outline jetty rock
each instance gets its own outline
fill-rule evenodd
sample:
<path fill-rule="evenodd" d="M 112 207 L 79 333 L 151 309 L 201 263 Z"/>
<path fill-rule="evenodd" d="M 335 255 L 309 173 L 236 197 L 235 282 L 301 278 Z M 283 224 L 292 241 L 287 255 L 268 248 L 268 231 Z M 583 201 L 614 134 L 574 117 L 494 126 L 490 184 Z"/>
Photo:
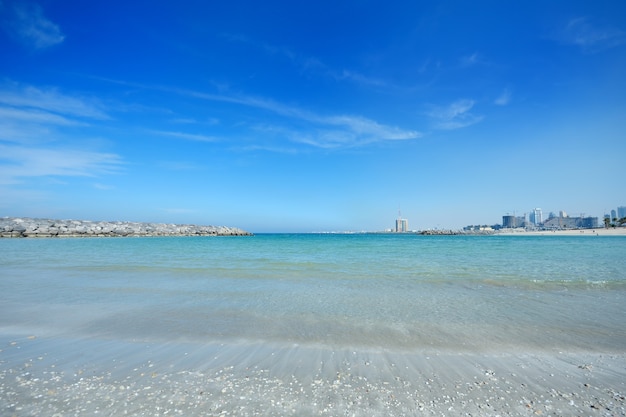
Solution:
<path fill-rule="evenodd" d="M 0 237 L 107 237 L 140 236 L 249 236 L 253 234 L 238 228 L 221 226 L 207 226 L 183 224 L 150 223 L 117 221 L 61 220 L 33 218 L 1 217 L 0 222 Z"/>

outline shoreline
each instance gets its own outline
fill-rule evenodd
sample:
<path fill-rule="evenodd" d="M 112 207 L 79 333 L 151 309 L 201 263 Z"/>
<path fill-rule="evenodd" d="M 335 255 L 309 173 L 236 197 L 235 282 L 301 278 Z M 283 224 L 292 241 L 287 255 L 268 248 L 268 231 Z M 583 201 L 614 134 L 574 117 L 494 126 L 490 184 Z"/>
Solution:
<path fill-rule="evenodd" d="M 271 345 L 248 342 L 228 344 L 212 342 L 208 344 L 177 342 L 161 344 L 112 340 L 18 337 L 0 334 L 0 409 L 12 415 L 138 415 L 183 415 L 188 416 L 217 415 L 288 415 L 292 416 L 335 415 L 371 416 L 438 415 L 508 416 L 535 415 L 626 415 L 626 354 L 607 352 L 534 352 L 516 351 L 463 353 L 447 352 L 401 352 L 382 349 L 334 348 L 327 346 Z"/>
<path fill-rule="evenodd" d="M 493 234 L 495 235 L 504 236 L 626 236 L 626 227 L 618 227 L 614 228 L 605 228 L 585 229 L 563 230 L 551 230 L 525 231 L 517 231 L 513 230 L 509 231 L 499 231 Z"/>

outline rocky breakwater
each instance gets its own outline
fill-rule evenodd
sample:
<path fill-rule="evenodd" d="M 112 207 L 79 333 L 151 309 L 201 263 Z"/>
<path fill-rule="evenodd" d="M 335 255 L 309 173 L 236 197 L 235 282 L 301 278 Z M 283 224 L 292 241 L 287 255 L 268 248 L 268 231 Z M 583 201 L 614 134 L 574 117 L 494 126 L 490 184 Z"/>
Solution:
<path fill-rule="evenodd" d="M 0 219 L 0 237 L 111 237 L 134 236 L 242 236 L 251 235 L 250 233 L 238 228 L 222 226 L 208 226 L 153 223 L 127 222 L 119 221 L 115 222 L 76 220 L 61 220 L 26 218 L 17 218 L 5 217 Z"/>

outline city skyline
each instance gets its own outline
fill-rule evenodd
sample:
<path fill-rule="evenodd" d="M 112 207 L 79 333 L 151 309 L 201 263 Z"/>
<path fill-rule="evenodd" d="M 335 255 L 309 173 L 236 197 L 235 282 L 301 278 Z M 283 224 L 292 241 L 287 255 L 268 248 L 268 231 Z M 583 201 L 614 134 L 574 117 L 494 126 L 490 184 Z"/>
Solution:
<path fill-rule="evenodd" d="M 255 232 L 307 232 L 319 230 L 385 230 L 398 206 L 414 229 L 461 228 L 469 224 L 494 224 L 503 213 L 517 211 L 531 203 L 602 216 L 606 207 L 622 205 L 616 180 L 622 170 L 626 104 L 626 2 L 532 1 L 513 4 L 415 1 L 319 2 L 305 4 L 285 1 L 169 2 L 76 1 L 1 0 L 0 5 L 0 181 L 0 216 L 227 225 Z"/>
<path fill-rule="evenodd" d="M 595 215 L 597 214 L 585 213 L 581 212 L 577 214 L 568 212 L 564 210 L 550 211 L 546 213 L 540 208 L 535 208 L 528 212 L 524 212 L 522 216 L 519 215 L 508 213 L 502 216 L 502 226 L 507 228 L 505 217 L 510 217 L 518 219 L 517 222 L 522 221 L 533 226 L 540 226 L 546 224 L 553 218 L 564 218 L 586 220 L 583 224 L 587 227 L 601 227 L 600 219 L 607 218 L 618 220 L 622 218 L 626 218 L 626 206 L 617 206 L 616 209 L 610 209 L 611 214 Z"/>
<path fill-rule="evenodd" d="M 562 227 L 568 228 L 577 227 L 591 228 L 598 227 L 603 227 L 602 218 L 610 218 L 612 224 L 613 220 L 619 220 L 626 217 L 626 206 L 617 206 L 616 209 L 612 209 L 610 214 L 596 215 L 583 213 L 575 214 L 569 213 L 564 210 L 555 210 L 545 213 L 542 209 L 537 207 L 522 213 L 508 213 L 501 215 L 501 222 L 484 223 L 476 224 L 474 223 L 463 226 L 463 229 L 486 226 L 490 228 L 497 227 L 509 228 L 512 227 L 538 227 L 546 225 L 555 226 L 550 221 L 554 219 L 565 219 L 580 220 L 578 223 L 572 222 L 561 224 L 555 223 Z M 395 227 L 386 229 L 388 231 L 401 232 L 439 229 L 444 230 L 461 230 L 447 227 L 440 227 L 420 229 L 408 229 L 408 219 L 403 217 L 400 211 L 395 221 Z"/>

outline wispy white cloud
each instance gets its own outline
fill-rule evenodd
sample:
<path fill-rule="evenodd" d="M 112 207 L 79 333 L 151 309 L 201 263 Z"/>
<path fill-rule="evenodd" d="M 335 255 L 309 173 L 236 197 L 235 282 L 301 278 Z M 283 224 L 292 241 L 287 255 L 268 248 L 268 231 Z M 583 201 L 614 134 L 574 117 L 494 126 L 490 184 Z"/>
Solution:
<path fill-rule="evenodd" d="M 6 122 L 7 120 L 17 121 L 24 123 L 48 124 L 57 125 L 63 125 L 67 126 L 72 125 L 79 125 L 81 122 L 59 115 L 35 109 L 25 109 L 0 106 L 0 118 Z M 4 124 L 1 121 L 0 124 Z"/>
<path fill-rule="evenodd" d="M 587 17 L 581 17 L 570 20 L 564 28 L 561 36 L 565 42 L 579 46 L 586 52 L 592 53 L 626 44 L 626 32 L 617 28 L 609 26 L 600 26 L 593 24 Z"/>
<path fill-rule="evenodd" d="M 195 125 L 202 124 L 212 126 L 217 125 L 221 124 L 220 123 L 219 119 L 211 117 L 202 120 L 198 120 L 191 118 L 177 118 L 169 120 L 173 123 L 185 125 Z"/>
<path fill-rule="evenodd" d="M 480 59 L 479 55 L 475 51 L 475 53 L 461 57 L 460 62 L 462 67 L 467 67 L 475 65 L 479 63 L 480 63 Z"/>
<path fill-rule="evenodd" d="M 36 109 L 56 114 L 61 114 L 73 117 L 105 120 L 110 118 L 107 113 L 103 110 L 103 106 L 95 99 L 76 96 L 71 96 L 63 93 L 54 88 L 41 89 L 31 86 L 26 86 L 15 83 L 11 83 L 0 87 L 0 103 L 9 106 L 25 109 Z"/>
<path fill-rule="evenodd" d="M 289 47 L 270 44 L 265 42 L 260 42 L 250 38 L 242 34 L 225 34 L 224 37 L 230 41 L 247 44 L 264 51 L 270 55 L 284 57 L 302 72 L 332 79 L 338 81 L 347 81 L 359 85 L 370 87 L 386 87 L 391 85 L 388 82 L 382 79 L 365 75 L 349 69 L 339 69 L 331 67 L 316 57 L 304 56 L 295 52 Z"/>
<path fill-rule="evenodd" d="M 324 148 L 345 146 L 346 147 L 358 146 L 375 142 L 394 140 L 410 140 L 419 138 L 423 135 L 418 131 L 386 125 L 361 116 L 347 115 L 336 115 L 326 116 L 268 99 L 250 96 L 220 95 L 184 90 L 175 90 L 180 94 L 189 95 L 194 97 L 212 101 L 225 102 L 264 110 L 286 118 L 308 123 L 304 130 L 297 134 L 293 134 L 294 130 L 289 128 L 274 130 L 284 132 L 293 132 L 286 137 L 295 138 L 297 142 Z"/>
<path fill-rule="evenodd" d="M 212 93 L 162 86 L 151 86 L 112 80 L 106 81 L 135 87 L 162 91 L 183 96 L 204 100 L 237 105 L 265 111 L 282 119 L 282 123 L 276 122 L 270 125 L 266 120 L 262 123 L 252 124 L 255 129 L 266 129 L 265 133 L 273 133 L 275 137 L 282 137 L 300 143 L 323 148 L 351 147 L 384 141 L 413 140 L 423 136 L 422 132 L 383 124 L 365 117 L 356 115 L 323 115 L 292 105 L 279 102 L 268 98 L 239 94 Z M 209 141 L 216 141 L 215 137 L 168 131 L 153 131 L 153 133 L 163 134 L 183 139 Z M 243 146 L 238 149 L 285 149 L 281 146 L 276 147 L 272 144 L 260 146 Z M 293 123 L 299 124 L 299 129 L 292 128 Z"/>
<path fill-rule="evenodd" d="M 432 113 L 438 118 L 446 120 L 451 120 L 466 115 L 469 110 L 474 106 L 475 102 L 472 100 L 465 99 L 461 99 L 456 101 L 445 107 L 441 107 L 436 110 Z"/>
<path fill-rule="evenodd" d="M 54 141 L 57 137 L 58 128 L 79 127 L 87 126 L 91 123 L 108 119 L 110 118 L 102 105 L 100 105 L 97 100 L 64 94 L 53 88 L 44 89 L 12 83 L 4 83 L 0 88 L 0 140 L 7 142 L 26 144 L 27 143 L 37 143 Z"/>
<path fill-rule="evenodd" d="M 106 112 L 99 106 L 89 100 L 61 93 L 54 89 L 42 89 L 14 84 L 0 86 L 0 184 L 17 184 L 34 177 L 93 176 L 113 173 L 121 170 L 122 160 L 118 155 L 91 149 L 83 136 L 77 138 L 71 135 L 71 130 L 77 127 L 82 129 L 95 121 L 100 121 L 108 118 Z"/>
<path fill-rule="evenodd" d="M 303 144 L 317 148 L 328 149 L 333 149 L 343 147 L 350 147 L 359 144 L 355 135 L 345 131 L 331 130 L 314 130 L 310 131 L 293 131 L 289 137 L 292 142 Z"/>
<path fill-rule="evenodd" d="M 384 125 L 372 120 L 358 116 L 332 116 L 320 118 L 320 121 L 325 124 L 343 126 L 352 132 L 359 136 L 366 137 L 370 137 L 376 140 L 407 140 L 419 138 L 422 135 L 417 131 L 401 129 L 397 127 Z"/>
<path fill-rule="evenodd" d="M 0 3 L 0 7 L 4 9 L 3 25 L 8 33 L 20 42 L 33 48 L 38 49 L 44 49 L 61 43 L 66 39 L 58 25 L 49 20 L 44 14 L 43 9 L 38 4 L 26 1 L 14 2 L 10 1 L 5 4 Z"/>
<path fill-rule="evenodd" d="M 262 151 L 280 154 L 286 154 L 295 155 L 302 152 L 294 147 L 276 146 L 264 144 L 254 144 L 240 147 L 232 148 L 236 150 L 243 152 L 251 152 Z"/>
<path fill-rule="evenodd" d="M 53 127 L 45 125 L 41 125 L 33 123 L 22 123 L 19 118 L 12 119 L 4 116 L 0 116 L 0 141 L 24 144 L 35 143 L 39 143 L 52 140 L 54 135 L 53 131 Z"/>
<path fill-rule="evenodd" d="M 494 104 L 501 106 L 505 106 L 509 104 L 511 100 L 512 96 L 512 95 L 511 91 L 507 88 L 501 93 L 501 95 L 497 97 L 494 101 Z"/>
<path fill-rule="evenodd" d="M 389 82 L 382 79 L 369 76 L 353 71 L 345 69 L 341 71 L 333 71 L 329 69 L 328 74 L 332 77 L 338 80 L 347 80 L 364 86 L 377 87 L 386 87 L 390 86 Z"/>
<path fill-rule="evenodd" d="M 265 137 L 272 136 L 283 138 L 287 138 L 291 143 L 310 146 L 315 148 L 326 149 L 349 148 L 360 146 L 373 142 L 374 138 L 359 135 L 348 130 L 318 126 L 305 129 L 294 129 L 282 126 L 268 125 L 257 126 L 256 130 L 262 132 Z M 299 152 L 295 148 L 282 146 L 270 145 L 255 145 L 244 150 L 262 150 L 280 153 L 295 153 Z"/>
<path fill-rule="evenodd" d="M 19 184 L 23 179 L 31 177 L 58 176 L 91 176 L 114 173 L 119 171 L 122 162 L 120 156 L 110 153 L 105 153 L 67 148 L 28 147 L 17 145 L 8 145 L 0 144 L 0 184 Z"/>
<path fill-rule="evenodd" d="M 163 136 L 167 136 L 181 139 L 186 140 L 202 142 L 214 142 L 218 140 L 217 138 L 200 134 L 192 134 L 184 132 L 168 131 L 151 130 L 148 132 L 155 134 Z"/>
<path fill-rule="evenodd" d="M 475 115 L 469 111 L 474 107 L 475 103 L 473 100 L 465 99 L 460 99 L 444 107 L 436 106 L 427 114 L 435 121 L 435 127 L 439 129 L 450 130 L 462 128 L 478 123 L 483 119 L 483 116 Z"/>

